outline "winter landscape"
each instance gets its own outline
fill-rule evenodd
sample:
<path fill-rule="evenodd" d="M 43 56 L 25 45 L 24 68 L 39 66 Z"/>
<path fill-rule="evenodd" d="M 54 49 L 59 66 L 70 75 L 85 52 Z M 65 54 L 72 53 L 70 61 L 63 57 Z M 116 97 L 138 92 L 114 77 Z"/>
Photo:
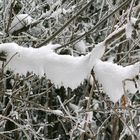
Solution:
<path fill-rule="evenodd" d="M 0 140 L 140 140 L 140 0 L 128 0 L 124 1 L 118 0 L 27 0 L 0 0 L 0 93 Z"/>

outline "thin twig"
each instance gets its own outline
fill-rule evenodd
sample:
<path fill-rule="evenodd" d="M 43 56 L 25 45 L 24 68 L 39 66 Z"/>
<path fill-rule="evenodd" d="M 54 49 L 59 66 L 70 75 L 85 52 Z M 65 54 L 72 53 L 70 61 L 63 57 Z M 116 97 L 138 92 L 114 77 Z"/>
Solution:
<path fill-rule="evenodd" d="M 71 22 L 75 19 L 85 10 L 86 10 L 89 5 L 91 5 L 91 3 L 95 0 L 91 0 L 90 2 L 85 5 L 82 9 L 69 20 L 62 26 L 64 27 L 62 27 L 51 36 L 46 40 L 40 44 L 35 47 L 38 48 L 39 48 L 48 43 L 53 39 L 67 27 Z"/>
<path fill-rule="evenodd" d="M 95 86 L 95 82 L 93 80 L 92 86 L 90 90 L 89 98 L 87 103 L 86 110 L 85 119 L 84 117 L 85 121 L 83 130 L 86 131 L 86 130 L 88 123 L 87 125 L 88 111 L 90 110 L 90 106 L 92 99 L 93 94 L 93 90 Z M 84 137 L 85 133 L 83 132 L 80 137 L 80 140 L 84 140 Z M 91 75 L 92 77 L 95 75 Z"/>
<path fill-rule="evenodd" d="M 11 1 L 12 3 L 11 4 L 9 14 L 9 18 L 6 30 L 6 33 L 8 33 L 9 28 L 11 24 L 12 14 L 13 7 L 15 2 L 15 0 L 12 2 L 12 0 Z"/>
<path fill-rule="evenodd" d="M 101 24 L 102 24 L 109 18 L 122 8 L 127 5 L 130 0 L 126 0 L 126 1 L 122 3 L 122 4 L 109 14 L 105 17 L 100 20 L 92 29 L 87 32 L 86 32 L 77 38 L 76 38 L 65 44 L 57 48 L 58 49 L 65 47 L 79 40 L 88 35 L 98 28 L 98 26 L 99 28 Z M 41 47 L 42 45 L 42 44 L 38 46 L 36 47 Z M 43 44 L 44 46 L 44 43 Z"/>
<path fill-rule="evenodd" d="M 4 66 L 3 68 L 5 68 L 8 64 L 18 53 L 17 51 L 15 54 L 11 56 L 11 57 Z"/>
<path fill-rule="evenodd" d="M 0 115 L 1 120 L 2 119 L 5 119 L 11 121 L 12 122 L 22 130 L 25 135 L 27 139 L 27 140 L 31 140 L 31 139 L 25 130 L 24 127 L 19 124 L 12 119 L 2 115 Z"/>
<path fill-rule="evenodd" d="M 140 45 L 138 44 L 139 42 L 138 43 L 139 39 L 138 38 L 135 42 L 132 38 L 132 40 L 134 44 L 133 45 L 127 52 L 119 61 L 117 64 L 119 64 L 125 59 L 127 55 L 131 53 L 132 51 L 136 46 L 136 45 Z"/>

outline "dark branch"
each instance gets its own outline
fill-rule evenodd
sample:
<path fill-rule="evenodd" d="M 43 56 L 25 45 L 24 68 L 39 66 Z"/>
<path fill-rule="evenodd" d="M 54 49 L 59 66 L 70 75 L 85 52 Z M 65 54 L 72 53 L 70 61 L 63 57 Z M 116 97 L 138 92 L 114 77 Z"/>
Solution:
<path fill-rule="evenodd" d="M 46 40 L 37 46 L 35 47 L 38 48 L 39 48 L 48 43 L 53 39 L 55 38 L 53 37 L 56 37 L 60 32 L 61 34 L 61 30 L 62 32 L 73 20 L 77 18 L 78 15 L 82 13 L 86 8 L 87 10 L 87 7 L 91 5 L 91 3 L 95 0 L 92 0 L 88 3 L 76 14 L 67 22 L 65 23 L 63 27 L 62 27 L 57 31 L 50 37 Z"/>

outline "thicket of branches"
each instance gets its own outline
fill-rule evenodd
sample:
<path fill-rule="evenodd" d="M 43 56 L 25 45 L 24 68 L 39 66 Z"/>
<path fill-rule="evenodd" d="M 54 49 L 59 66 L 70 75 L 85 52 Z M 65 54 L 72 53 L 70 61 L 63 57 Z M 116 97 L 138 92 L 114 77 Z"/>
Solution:
<path fill-rule="evenodd" d="M 94 74 L 94 68 L 91 74 L 91 78 L 87 80 L 76 89 L 72 91 L 70 88 L 66 89 L 64 87 L 58 88 L 49 80 L 44 73 L 44 77 L 39 77 L 39 76 L 29 72 L 25 75 L 14 74 L 12 71 L 5 71 L 5 57 L 1 53 L 0 90 L 0 139 L 3 140 L 55 140 L 133 140 L 140 139 L 140 123 L 139 119 L 140 113 L 140 93 L 138 89 L 135 94 L 131 94 L 126 97 L 122 97 L 119 102 L 114 104 L 107 95 L 103 92 L 102 87 L 98 82 Z M 91 51 L 95 44 L 105 40 L 106 46 L 107 46 L 106 51 L 102 59 L 111 61 L 124 66 L 132 64 L 140 60 L 140 32 L 139 28 L 140 16 L 140 4 L 139 0 L 129 0 L 125 1 L 117 0 L 90 0 L 88 1 L 82 0 L 8 0 L 2 0 L 0 3 L 0 43 L 15 42 L 21 46 L 38 48 L 50 42 L 63 45 L 55 51 L 60 54 L 65 54 L 77 56 L 84 55 Z M 133 26 L 133 30 L 131 38 L 127 38 L 125 29 L 128 22 L 130 22 L 132 17 L 137 19 L 136 23 Z M 11 25 L 14 18 L 17 18 L 22 27 L 18 29 Z M 25 18 L 22 19 L 18 19 L 20 14 L 27 14 Z M 32 22 L 28 22 L 28 20 L 30 16 Z M 135 79 L 131 79 L 134 83 L 135 83 Z M 138 79 L 139 75 L 135 78 Z"/>

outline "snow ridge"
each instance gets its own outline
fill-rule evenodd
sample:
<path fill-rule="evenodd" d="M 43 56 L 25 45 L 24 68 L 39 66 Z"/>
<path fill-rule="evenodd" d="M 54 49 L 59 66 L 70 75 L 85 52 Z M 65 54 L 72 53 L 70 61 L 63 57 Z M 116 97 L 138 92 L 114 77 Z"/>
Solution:
<path fill-rule="evenodd" d="M 91 69 L 93 68 L 94 62 L 94 57 L 90 57 L 93 55 L 97 55 L 93 52 L 98 52 L 97 48 L 101 49 L 102 48 L 98 46 L 94 48 L 92 52 L 84 56 L 76 57 L 75 57 L 68 55 L 59 55 L 54 52 L 54 49 L 60 46 L 59 44 L 49 44 L 46 46 L 39 48 L 25 48 L 14 43 L 6 43 L 4 44 L 0 44 L 0 52 L 4 50 L 7 54 L 7 61 L 11 60 L 10 61 L 7 66 L 7 68 L 13 70 L 17 73 L 22 74 L 26 74 L 27 72 L 28 71 L 33 72 L 41 76 L 43 76 L 45 72 L 46 74 L 48 79 L 50 79 L 55 85 L 69 87 L 73 89 L 79 86 L 84 80 L 90 76 Z M 12 59 L 10 58 L 14 55 L 15 55 Z"/>
<path fill-rule="evenodd" d="M 104 90 L 109 96 L 113 102 L 117 102 L 121 97 L 124 93 L 123 86 L 123 81 L 126 79 L 131 79 L 138 75 L 140 70 L 140 62 L 138 62 L 133 65 L 128 66 L 124 67 L 113 63 L 108 61 L 104 62 L 100 60 L 103 55 L 105 51 L 105 46 L 104 42 L 97 44 L 93 50 L 91 52 L 84 56 L 76 57 L 68 55 L 60 55 L 56 53 L 55 53 L 54 49 L 60 47 L 60 44 L 49 44 L 40 48 L 27 48 L 17 45 L 19 44 L 13 43 L 8 43 L 0 44 L 0 52 L 6 52 L 7 56 L 7 60 L 8 64 L 6 65 L 6 69 L 10 69 L 17 73 L 26 75 L 27 71 L 32 72 L 42 77 L 45 73 L 47 77 L 47 78 L 51 80 L 52 83 L 59 87 L 63 85 L 65 88 L 69 87 L 73 89 L 77 88 L 84 80 L 90 77 L 90 74 L 93 67 L 94 67 L 94 69 L 95 75 L 98 81 L 103 87 Z M 129 87 L 133 87 L 131 86 L 126 86 Z"/>

